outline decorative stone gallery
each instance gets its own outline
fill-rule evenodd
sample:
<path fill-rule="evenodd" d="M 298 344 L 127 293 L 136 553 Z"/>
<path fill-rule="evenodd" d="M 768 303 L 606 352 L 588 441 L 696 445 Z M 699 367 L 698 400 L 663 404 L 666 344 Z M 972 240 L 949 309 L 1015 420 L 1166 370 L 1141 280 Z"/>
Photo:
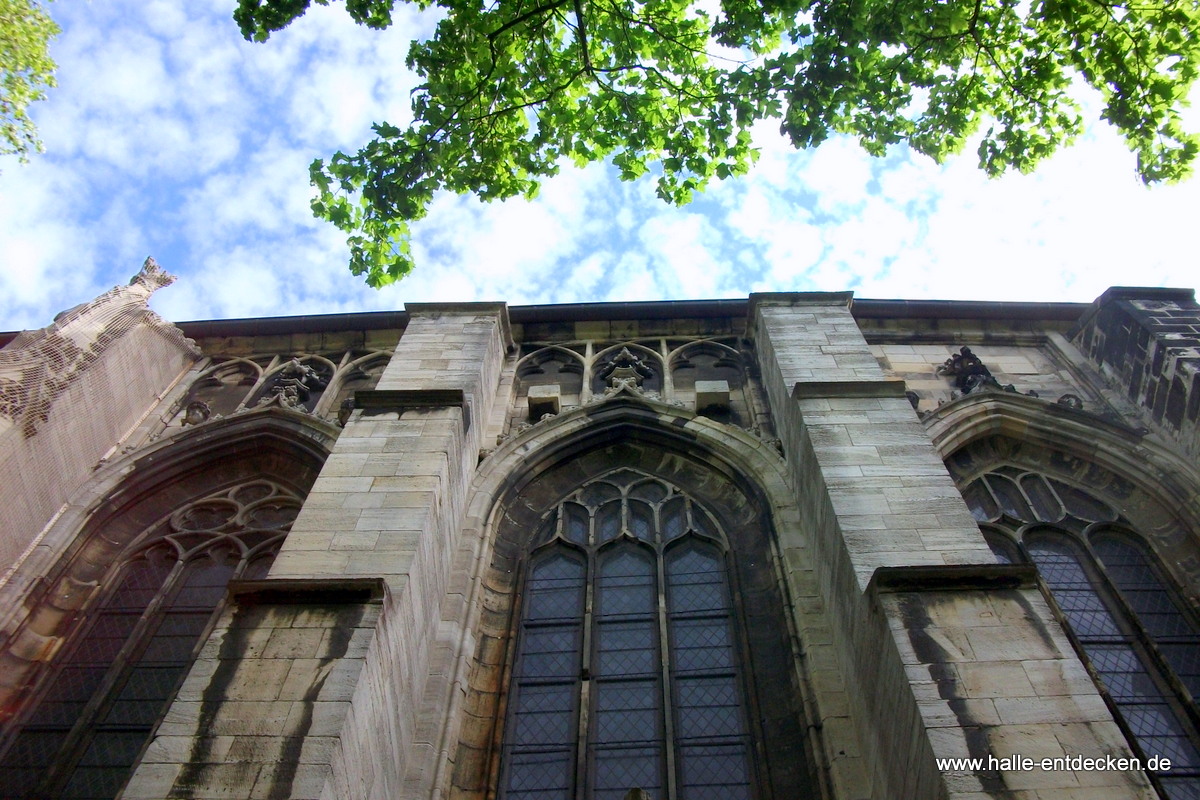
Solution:
<path fill-rule="evenodd" d="M 1092 305 L 854 300 L 849 293 L 769 293 L 736 300 L 509 307 L 502 303 L 412 304 L 401 312 L 168 324 L 145 309 L 146 297 L 171 279 L 150 261 L 132 283 L 66 313 L 42 331 L 0 335 L 0 443 L 3 574 L 0 587 L 0 792 L 10 798 L 393 800 L 1011 800 L 1200 798 L 1200 446 L 1196 437 L 1198 307 L 1190 290 L 1113 288 Z"/>

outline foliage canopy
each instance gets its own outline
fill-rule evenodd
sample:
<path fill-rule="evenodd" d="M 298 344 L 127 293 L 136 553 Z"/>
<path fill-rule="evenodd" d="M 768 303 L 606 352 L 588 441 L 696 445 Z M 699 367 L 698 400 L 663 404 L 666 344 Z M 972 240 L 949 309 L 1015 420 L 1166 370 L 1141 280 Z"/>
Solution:
<path fill-rule="evenodd" d="M 1082 131 L 1082 113 L 1070 90 L 1080 80 L 1099 90 L 1105 105 L 1102 117 L 1117 128 L 1137 155 L 1139 174 L 1148 184 L 1187 176 L 1200 140 L 1183 129 L 1180 116 L 1200 62 L 1200 0 L 719 0 L 416 0 L 419 6 L 439 8 L 443 16 L 432 39 L 412 42 L 407 62 L 423 81 L 412 95 L 413 122 L 404 129 L 380 122 L 374 139 L 353 155 L 341 153 L 311 166 L 315 212 L 349 234 L 352 271 L 380 287 L 412 269 L 409 224 L 423 217 L 437 189 L 493 199 L 535 195 L 541 180 L 557 173 L 565 158 L 582 165 L 609 157 L 629 181 L 653 172 L 661 199 L 682 204 L 711 180 L 744 174 L 756 156 L 749 128 L 762 119 L 775 119 L 797 149 L 817 145 L 834 132 L 853 135 L 875 156 L 900 141 L 939 161 L 961 149 L 980 130 L 979 166 L 992 176 L 1010 169 L 1027 171 Z M 235 16 L 246 38 L 262 41 L 306 12 L 310 0 L 240 0 Z M 347 0 L 347 10 L 358 23 L 380 29 L 391 25 L 395 0 Z"/>
<path fill-rule="evenodd" d="M 49 42 L 60 30 L 37 0 L 0 0 L 0 155 L 16 153 L 24 162 L 31 151 L 38 152 L 42 148 L 34 125 L 26 113 L 29 103 L 45 98 L 45 90 L 55 85 L 54 73 L 56 66 L 47 53 Z"/>

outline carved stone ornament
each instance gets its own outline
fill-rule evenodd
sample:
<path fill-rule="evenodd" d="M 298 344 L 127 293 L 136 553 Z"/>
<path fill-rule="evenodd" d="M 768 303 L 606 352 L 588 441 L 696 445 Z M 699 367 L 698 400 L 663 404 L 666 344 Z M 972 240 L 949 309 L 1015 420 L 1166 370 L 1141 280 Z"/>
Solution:
<path fill-rule="evenodd" d="M 1013 384 L 1002 385 L 990 372 L 980 359 L 968 347 L 962 346 L 958 354 L 953 355 L 936 369 L 938 375 L 952 378 L 956 389 L 964 395 L 980 391 L 1003 391 L 1013 393 L 1020 393 Z M 1035 390 L 1022 393 L 1031 397 L 1039 397 Z"/>
<path fill-rule="evenodd" d="M 182 423 L 184 425 L 198 425 L 208 420 L 212 415 L 212 409 L 205 401 L 197 400 L 189 403 L 186 407 Z"/>
<path fill-rule="evenodd" d="M 1056 402 L 1059 405 L 1075 410 L 1083 410 L 1084 406 L 1084 401 L 1077 395 L 1069 393 L 1061 395 Z"/>
<path fill-rule="evenodd" d="M 640 390 L 646 378 L 650 378 L 655 374 L 653 369 L 645 364 L 642 360 L 631 352 L 627 347 L 623 347 L 619 354 L 601 370 L 599 375 L 608 385 L 611 390 L 618 390 L 625 386 Z"/>
<path fill-rule="evenodd" d="M 303 410 L 304 403 L 308 401 L 312 392 L 324 388 L 326 381 L 315 369 L 293 358 L 280 370 L 279 375 L 269 394 L 259 401 L 258 406 L 265 406 L 274 403 L 282 407 Z"/>
<path fill-rule="evenodd" d="M 344 427 L 349 420 L 355 407 L 354 398 L 348 396 L 340 405 L 337 414 L 337 419 L 340 426 Z"/>

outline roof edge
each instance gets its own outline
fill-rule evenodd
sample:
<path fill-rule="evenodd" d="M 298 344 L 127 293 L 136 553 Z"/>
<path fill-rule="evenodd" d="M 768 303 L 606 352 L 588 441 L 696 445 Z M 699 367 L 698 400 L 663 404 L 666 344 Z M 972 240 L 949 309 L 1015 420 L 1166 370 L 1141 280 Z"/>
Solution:
<path fill-rule="evenodd" d="M 1087 303 L 1007 302 L 943 300 L 889 300 L 855 299 L 852 309 L 854 317 L 862 319 L 973 319 L 990 320 L 1076 322 L 1092 305 Z M 748 313 L 749 299 L 717 299 L 711 300 L 657 301 L 509 306 L 509 316 L 513 324 L 534 324 L 543 322 L 740 317 Z M 402 310 L 352 313 L 185 321 L 174 324 L 189 338 L 280 335 L 355 330 L 403 329 L 408 323 L 408 314 Z M 20 332 L 0 332 L 0 346 L 7 344 Z"/>

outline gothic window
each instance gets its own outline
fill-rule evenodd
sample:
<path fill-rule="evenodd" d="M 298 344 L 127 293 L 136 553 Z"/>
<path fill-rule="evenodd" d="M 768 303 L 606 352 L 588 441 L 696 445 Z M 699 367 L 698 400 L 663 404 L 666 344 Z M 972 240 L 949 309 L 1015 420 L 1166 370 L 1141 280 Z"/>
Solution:
<path fill-rule="evenodd" d="M 1195 701 L 1200 695 L 1200 624 L 1164 570 L 1126 520 L 1107 503 L 1087 491 L 1041 474 L 1003 465 L 973 481 L 963 493 L 998 559 L 1008 564 L 1027 559 L 1035 564 L 1056 602 L 1083 657 L 1109 697 L 1127 734 L 1144 760 L 1156 755 L 1171 759 L 1171 771 L 1152 774 L 1162 795 L 1172 800 L 1200 797 L 1200 712 Z"/>
<path fill-rule="evenodd" d="M 0 744 L 0 777 L 5 798 L 114 798 L 124 785 L 142 749 L 191 664 L 194 652 L 232 578 L 264 577 L 301 503 L 299 498 L 271 482 L 255 480 L 193 502 L 146 530 L 120 561 L 107 588 L 85 612 L 50 670 L 38 683 L 33 702 L 22 715 L 13 736 Z"/>
<path fill-rule="evenodd" d="M 630 789 L 641 788 L 657 800 L 735 800 L 754 797 L 754 764 L 747 720 L 741 642 L 729 583 L 726 539 L 700 504 L 665 482 L 625 468 L 582 486 L 552 509 L 526 554 L 523 597 L 504 736 L 500 794 L 506 800 L 622 800 Z"/>

